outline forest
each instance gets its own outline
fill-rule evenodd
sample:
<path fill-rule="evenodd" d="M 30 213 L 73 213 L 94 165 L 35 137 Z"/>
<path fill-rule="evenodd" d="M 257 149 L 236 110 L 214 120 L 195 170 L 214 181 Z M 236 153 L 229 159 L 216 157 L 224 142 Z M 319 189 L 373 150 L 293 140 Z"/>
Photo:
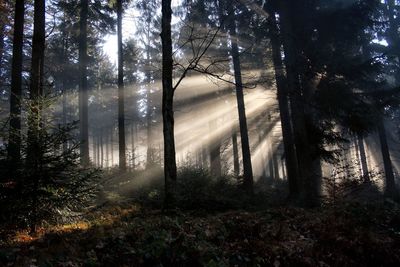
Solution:
<path fill-rule="evenodd" d="M 400 266 L 400 0 L 8 0 L 0 0 L 0 266 L 42 267 L 47 266 L 222 266 Z"/>

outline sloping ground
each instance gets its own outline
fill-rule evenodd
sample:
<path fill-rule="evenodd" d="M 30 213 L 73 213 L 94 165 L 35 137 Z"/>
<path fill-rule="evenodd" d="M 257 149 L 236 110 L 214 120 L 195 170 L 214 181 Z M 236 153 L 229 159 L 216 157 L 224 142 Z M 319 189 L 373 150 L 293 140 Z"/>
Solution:
<path fill-rule="evenodd" d="M 312 211 L 295 208 L 277 208 L 254 212 L 232 211 L 209 215 L 198 213 L 177 213 L 173 215 L 164 215 L 160 211 L 140 209 L 136 206 L 114 207 L 92 214 L 91 219 L 71 225 L 65 225 L 42 230 L 37 237 L 31 237 L 21 232 L 2 241 L 0 251 L 0 266 L 275 266 L 400 266 L 400 216 L 398 207 L 393 202 L 386 205 L 372 205 L 348 204 L 338 208 Z"/>

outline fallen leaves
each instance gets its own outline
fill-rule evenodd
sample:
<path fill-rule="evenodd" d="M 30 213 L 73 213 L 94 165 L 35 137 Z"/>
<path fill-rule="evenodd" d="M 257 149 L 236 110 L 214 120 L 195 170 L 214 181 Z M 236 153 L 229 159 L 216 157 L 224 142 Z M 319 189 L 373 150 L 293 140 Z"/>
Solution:
<path fill-rule="evenodd" d="M 158 211 L 141 211 L 136 206 L 112 208 L 100 211 L 90 220 L 54 227 L 49 231 L 44 231 L 34 238 L 23 232 L 17 233 L 14 242 L 0 248 L 0 265 L 9 266 L 21 264 L 28 264 L 36 266 L 169 266 L 272 266 L 276 267 L 289 266 L 361 266 L 396 265 L 400 263 L 400 237 L 395 233 L 400 230 L 393 222 L 398 214 L 392 209 L 387 210 L 380 208 L 357 206 L 344 207 L 340 210 L 314 210 L 310 211 L 296 208 L 277 208 L 254 212 L 240 211 L 233 211 L 203 216 L 185 213 L 167 216 Z"/>

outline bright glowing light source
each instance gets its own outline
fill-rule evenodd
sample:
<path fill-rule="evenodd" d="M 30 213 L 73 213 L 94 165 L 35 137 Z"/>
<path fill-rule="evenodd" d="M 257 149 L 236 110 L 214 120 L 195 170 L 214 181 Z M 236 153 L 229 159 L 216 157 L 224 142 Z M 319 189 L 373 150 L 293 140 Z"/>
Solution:
<path fill-rule="evenodd" d="M 375 38 L 377 39 L 373 39 L 372 42 L 373 43 L 382 45 L 386 47 L 388 46 L 388 44 L 386 40 L 384 39 L 378 40 L 380 39 Z"/>

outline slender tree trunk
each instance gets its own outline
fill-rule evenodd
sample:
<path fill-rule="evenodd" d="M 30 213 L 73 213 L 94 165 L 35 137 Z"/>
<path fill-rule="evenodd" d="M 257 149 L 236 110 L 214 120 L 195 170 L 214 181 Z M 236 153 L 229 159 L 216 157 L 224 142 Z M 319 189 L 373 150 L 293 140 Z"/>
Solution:
<path fill-rule="evenodd" d="M 281 160 L 281 164 L 282 176 L 284 180 L 286 178 L 287 180 L 287 177 L 285 169 L 286 166 L 285 161 L 282 157 Z"/>
<path fill-rule="evenodd" d="M 106 130 L 104 131 L 105 137 L 104 135 L 105 147 L 105 167 L 108 168 L 109 166 L 109 155 L 110 157 L 109 152 L 110 154 L 109 148 L 109 144 L 108 140 L 109 140 L 108 136 L 109 132 Z"/>
<path fill-rule="evenodd" d="M 171 5 L 171 0 L 162 0 L 162 30 L 161 34 L 162 44 L 162 83 L 163 89 L 162 106 L 163 124 L 164 146 L 164 164 L 165 186 L 165 207 L 168 208 L 175 206 L 175 192 L 177 173 L 175 148 L 174 131 L 174 123 L 173 100 L 174 93 L 173 82 L 173 68 L 172 49 L 171 26 L 171 18 L 172 14 Z"/>
<path fill-rule="evenodd" d="M 216 135 L 215 140 L 210 141 L 209 148 L 210 166 L 211 174 L 216 177 L 220 177 L 222 173 L 221 172 L 221 156 L 220 152 L 221 146 L 220 137 Z M 217 121 L 211 121 L 209 124 L 210 133 L 211 132 L 217 128 Z"/>
<path fill-rule="evenodd" d="M 80 121 L 79 125 L 80 131 L 80 140 L 81 142 L 80 147 L 81 163 L 84 165 L 88 165 L 89 161 L 89 153 L 88 122 L 88 96 L 87 73 L 87 29 L 88 7 L 88 0 L 81 0 L 80 7 L 80 22 L 79 45 L 79 71 L 80 75 L 79 80 L 79 113 Z"/>
<path fill-rule="evenodd" d="M 389 149 L 387 141 L 386 131 L 383 120 L 382 118 L 378 123 L 378 132 L 380 141 L 382 157 L 384 166 L 385 176 L 385 194 L 386 196 L 396 200 L 399 200 L 399 196 L 398 192 L 396 188 L 393 170 Z"/>
<path fill-rule="evenodd" d="M 275 151 L 276 152 L 272 152 L 272 159 L 274 167 L 274 178 L 275 180 L 279 180 L 280 178 L 279 170 L 279 166 L 277 158 L 277 152 Z"/>
<path fill-rule="evenodd" d="M 233 156 L 233 161 L 234 173 L 235 177 L 238 177 L 239 175 L 240 168 L 239 157 L 238 146 L 237 137 L 237 133 L 235 129 L 232 129 L 232 138 Z"/>
<path fill-rule="evenodd" d="M 272 181 L 274 178 L 274 168 L 272 158 L 272 153 L 270 153 L 272 152 L 268 153 L 268 157 L 269 159 L 268 163 L 269 171 L 269 176 Z"/>
<path fill-rule="evenodd" d="M 110 132 L 110 144 L 111 160 L 111 167 L 113 167 L 114 163 L 113 165 L 114 161 L 114 147 L 113 140 L 114 142 L 113 135 L 113 129 L 111 129 Z"/>
<path fill-rule="evenodd" d="M 121 171 L 126 172 L 126 151 L 125 128 L 125 121 L 124 100 L 124 84 L 123 79 L 124 75 L 123 70 L 123 58 L 122 35 L 122 16 L 123 12 L 122 7 L 122 0 L 117 0 L 117 6 L 118 42 L 118 119 L 119 141 L 119 167 Z"/>
<path fill-rule="evenodd" d="M 24 4 L 24 0 L 16 0 L 15 5 L 14 27 L 13 46 L 12 68 L 11 73 L 11 83 L 10 106 L 10 123 L 8 151 L 8 158 L 12 165 L 16 164 L 20 161 L 21 155 L 21 103 L 22 81 L 23 50 L 23 39 L 24 17 L 25 8 Z M 13 166 L 10 167 L 14 170 Z"/>
<path fill-rule="evenodd" d="M 131 148 L 132 160 L 131 158 L 132 170 L 136 169 L 135 168 L 135 139 L 134 141 L 135 135 L 135 131 L 134 122 L 132 122 L 131 127 Z"/>
<path fill-rule="evenodd" d="M 63 72 L 61 84 L 62 88 L 62 122 L 65 127 L 67 123 L 67 100 L 66 83 L 67 85 L 66 79 L 64 74 L 66 73 L 67 56 L 66 52 L 68 45 L 67 37 L 65 35 L 65 30 L 63 30 L 62 35 L 63 35 L 62 40 L 62 68 Z M 68 144 L 66 140 L 63 143 L 63 153 L 67 153 L 66 152 L 68 148 Z M 65 19 L 64 22 L 65 24 Z"/>
<path fill-rule="evenodd" d="M 232 5 L 228 5 L 228 13 L 230 14 L 231 18 L 229 22 L 229 31 L 231 38 L 231 52 L 234 70 L 238 111 L 239 119 L 239 124 L 241 139 L 244 177 L 243 184 L 245 191 L 249 194 L 253 194 L 253 174 L 249 141 L 244 99 L 242 79 L 240 61 L 238 43 L 236 32 L 234 13 Z"/>
<path fill-rule="evenodd" d="M 146 115 L 147 123 L 147 143 L 146 164 L 146 168 L 151 168 L 151 167 L 154 163 L 154 155 L 152 140 L 152 120 L 153 110 L 151 93 L 151 79 L 150 64 L 151 66 L 150 57 L 150 41 L 149 28 L 147 32 L 147 38 L 148 42 L 146 50 L 147 64 L 146 78 L 147 84 L 147 117 Z M 148 24 L 148 29 L 150 26 Z"/>
<path fill-rule="evenodd" d="M 363 134 L 357 134 L 357 143 L 359 150 L 360 157 L 360 161 L 362 173 L 362 177 L 365 183 L 370 181 L 369 177 L 369 173 L 368 168 L 366 154 L 364 143 L 364 139 L 362 135 Z"/>
<path fill-rule="evenodd" d="M 93 158 L 92 156 L 93 162 L 93 163 L 96 167 L 97 163 L 97 147 L 95 134 L 93 131 L 92 142 L 92 150 Z"/>
<path fill-rule="evenodd" d="M 98 132 L 98 135 L 96 139 L 97 143 L 97 166 L 100 167 L 101 167 L 101 148 L 100 135 Z"/>
<path fill-rule="evenodd" d="M 298 165 L 295 147 L 290 115 L 288 101 L 288 96 L 286 80 L 284 72 L 284 68 L 281 55 L 281 44 L 278 37 L 279 33 L 275 16 L 273 10 L 270 19 L 270 29 L 271 35 L 270 35 L 272 50 L 272 57 L 274 65 L 276 84 L 277 82 L 277 92 L 281 123 L 284 150 L 287 175 L 289 186 L 289 198 L 296 199 L 299 193 L 298 175 Z"/>
<path fill-rule="evenodd" d="M 104 149 L 103 134 L 104 132 L 102 128 L 100 131 L 100 144 L 101 158 L 101 162 L 100 160 L 101 164 L 100 163 L 102 169 L 104 166 Z"/>
<path fill-rule="evenodd" d="M 207 168 L 208 167 L 207 152 L 206 146 L 207 145 L 203 144 L 201 149 L 202 159 L 202 166 L 203 168 Z"/>

